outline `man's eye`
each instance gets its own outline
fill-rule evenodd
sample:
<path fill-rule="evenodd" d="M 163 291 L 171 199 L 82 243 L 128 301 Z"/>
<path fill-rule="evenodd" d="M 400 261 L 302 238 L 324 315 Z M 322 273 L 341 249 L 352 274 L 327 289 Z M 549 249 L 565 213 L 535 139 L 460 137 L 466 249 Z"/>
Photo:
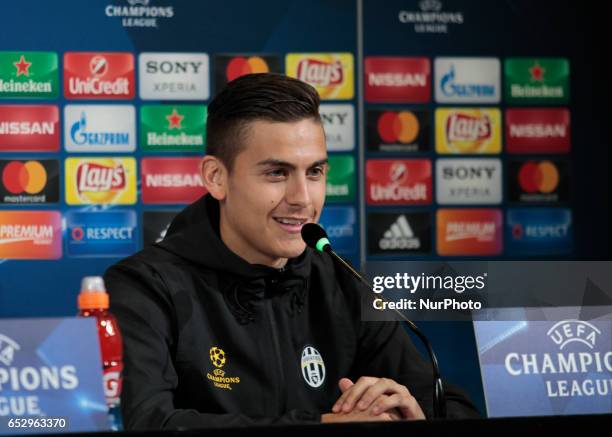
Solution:
<path fill-rule="evenodd" d="M 322 176 L 324 173 L 324 169 L 321 167 L 315 167 L 310 170 L 310 174 L 314 176 Z"/>
<path fill-rule="evenodd" d="M 286 175 L 286 171 L 282 169 L 275 169 L 277 170 L 272 170 L 266 173 L 267 176 L 274 177 L 282 177 Z"/>

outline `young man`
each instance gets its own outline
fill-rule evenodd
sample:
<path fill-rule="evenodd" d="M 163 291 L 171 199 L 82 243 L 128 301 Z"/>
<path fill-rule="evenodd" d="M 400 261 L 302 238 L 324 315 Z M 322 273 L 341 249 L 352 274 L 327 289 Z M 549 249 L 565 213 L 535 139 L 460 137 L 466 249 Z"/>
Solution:
<path fill-rule="evenodd" d="M 111 267 L 104 276 L 111 296 L 111 310 L 117 316 L 124 340 L 124 364 L 122 406 L 126 428 L 220 427 L 259 424 L 422 419 L 432 414 L 432 380 L 430 364 L 422 359 L 399 323 L 360 321 L 360 285 L 327 255 L 306 248 L 299 231 L 305 223 L 318 221 L 325 199 L 327 160 L 325 136 L 318 113 L 319 99 L 315 90 L 305 83 L 281 75 L 253 74 L 234 80 L 209 104 L 207 126 L 207 153 L 201 164 L 202 179 L 209 193 L 176 216 L 164 240 Z M 449 417 L 477 417 L 477 412 L 463 395 L 447 387 L 447 408 Z"/>

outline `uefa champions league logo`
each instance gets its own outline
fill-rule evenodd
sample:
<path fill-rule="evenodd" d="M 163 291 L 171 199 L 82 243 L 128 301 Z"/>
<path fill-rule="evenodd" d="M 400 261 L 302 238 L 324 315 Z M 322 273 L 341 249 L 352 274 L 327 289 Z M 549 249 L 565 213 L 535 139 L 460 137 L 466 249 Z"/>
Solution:
<path fill-rule="evenodd" d="M 585 321 L 575 320 L 569 320 L 561 321 L 552 326 L 547 333 L 547 335 L 554 343 L 558 345 L 560 350 L 563 350 L 565 346 L 574 342 L 582 343 L 592 350 L 595 346 L 597 336 L 601 334 L 601 331 L 593 325 Z"/>
<path fill-rule="evenodd" d="M 433 11 L 434 12 L 439 12 L 442 8 L 442 2 L 441 2 L 437 0 L 423 0 L 419 2 L 419 6 L 422 11 L 427 12 Z"/>
<path fill-rule="evenodd" d="M 1 363 L 9 367 L 12 363 L 14 358 L 15 351 L 21 350 L 19 344 L 10 338 L 0 333 L 0 363 Z"/>

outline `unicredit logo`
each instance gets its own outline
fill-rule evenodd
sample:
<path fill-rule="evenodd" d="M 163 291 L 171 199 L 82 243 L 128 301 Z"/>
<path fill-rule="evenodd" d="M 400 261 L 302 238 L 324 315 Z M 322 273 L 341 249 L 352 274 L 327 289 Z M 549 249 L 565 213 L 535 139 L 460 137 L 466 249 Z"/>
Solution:
<path fill-rule="evenodd" d="M 93 77 L 100 77 L 105 75 L 108 71 L 108 63 L 107 59 L 103 56 L 94 56 L 91 60 L 89 65 L 90 69 L 90 72 Z"/>
<path fill-rule="evenodd" d="M 384 160 L 369 160 L 366 165 L 366 184 L 368 203 L 373 204 L 422 204 L 431 202 L 431 163 L 427 160 L 406 160 L 402 161 Z"/>
<path fill-rule="evenodd" d="M 125 168 L 120 164 L 113 167 L 92 163 L 84 163 L 78 166 L 76 175 L 77 181 L 77 190 L 79 194 L 86 192 L 101 192 L 121 190 L 126 188 L 126 183 Z"/>
<path fill-rule="evenodd" d="M 72 52 L 64 55 L 64 91 L 67 98 L 121 98 L 130 99 L 134 97 L 134 61 L 131 53 L 103 53 L 97 54 Z"/>
<path fill-rule="evenodd" d="M 479 117 L 475 117 L 464 114 L 453 114 L 447 118 L 446 132 L 448 141 L 480 141 L 490 139 L 492 135 L 492 127 L 490 119 L 486 114 Z"/>
<path fill-rule="evenodd" d="M 314 86 L 321 86 L 340 85 L 343 81 L 343 68 L 340 59 L 331 63 L 321 61 L 313 59 L 302 59 L 299 63 L 297 69 L 297 78 Z"/>

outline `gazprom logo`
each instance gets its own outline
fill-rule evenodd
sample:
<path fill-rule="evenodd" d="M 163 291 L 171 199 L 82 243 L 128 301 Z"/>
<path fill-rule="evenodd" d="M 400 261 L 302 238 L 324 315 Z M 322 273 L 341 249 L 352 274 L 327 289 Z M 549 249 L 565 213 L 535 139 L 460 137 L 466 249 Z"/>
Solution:
<path fill-rule="evenodd" d="M 463 84 L 457 83 L 456 78 L 455 65 L 451 64 L 450 69 L 443 77 L 441 83 L 441 89 L 443 94 L 448 97 L 491 97 L 495 95 L 495 86 L 488 84 L 466 83 Z"/>
<path fill-rule="evenodd" d="M 135 108 L 131 105 L 67 105 L 64 109 L 65 123 L 64 132 L 66 150 L 70 152 L 133 152 L 136 146 L 135 127 Z"/>
<path fill-rule="evenodd" d="M 435 94 L 437 103 L 499 103 L 501 96 L 501 70 L 499 58 L 435 58 L 436 89 Z"/>
<path fill-rule="evenodd" d="M 15 352 L 21 349 L 20 348 L 19 344 L 10 338 L 0 333 L 0 362 L 6 366 L 10 366 L 13 361 Z"/>
<path fill-rule="evenodd" d="M 129 132 L 87 132 L 87 122 L 86 113 L 82 111 L 80 119 L 73 123 L 70 132 L 70 137 L 73 142 L 78 145 L 107 145 L 105 144 L 114 145 L 129 145 Z"/>
<path fill-rule="evenodd" d="M 601 332 L 597 327 L 585 321 L 575 320 L 565 320 L 557 323 L 548 330 L 547 335 L 562 351 L 567 344 L 574 343 L 574 342 L 581 343 L 592 349 L 595 347 L 596 341 Z"/>

